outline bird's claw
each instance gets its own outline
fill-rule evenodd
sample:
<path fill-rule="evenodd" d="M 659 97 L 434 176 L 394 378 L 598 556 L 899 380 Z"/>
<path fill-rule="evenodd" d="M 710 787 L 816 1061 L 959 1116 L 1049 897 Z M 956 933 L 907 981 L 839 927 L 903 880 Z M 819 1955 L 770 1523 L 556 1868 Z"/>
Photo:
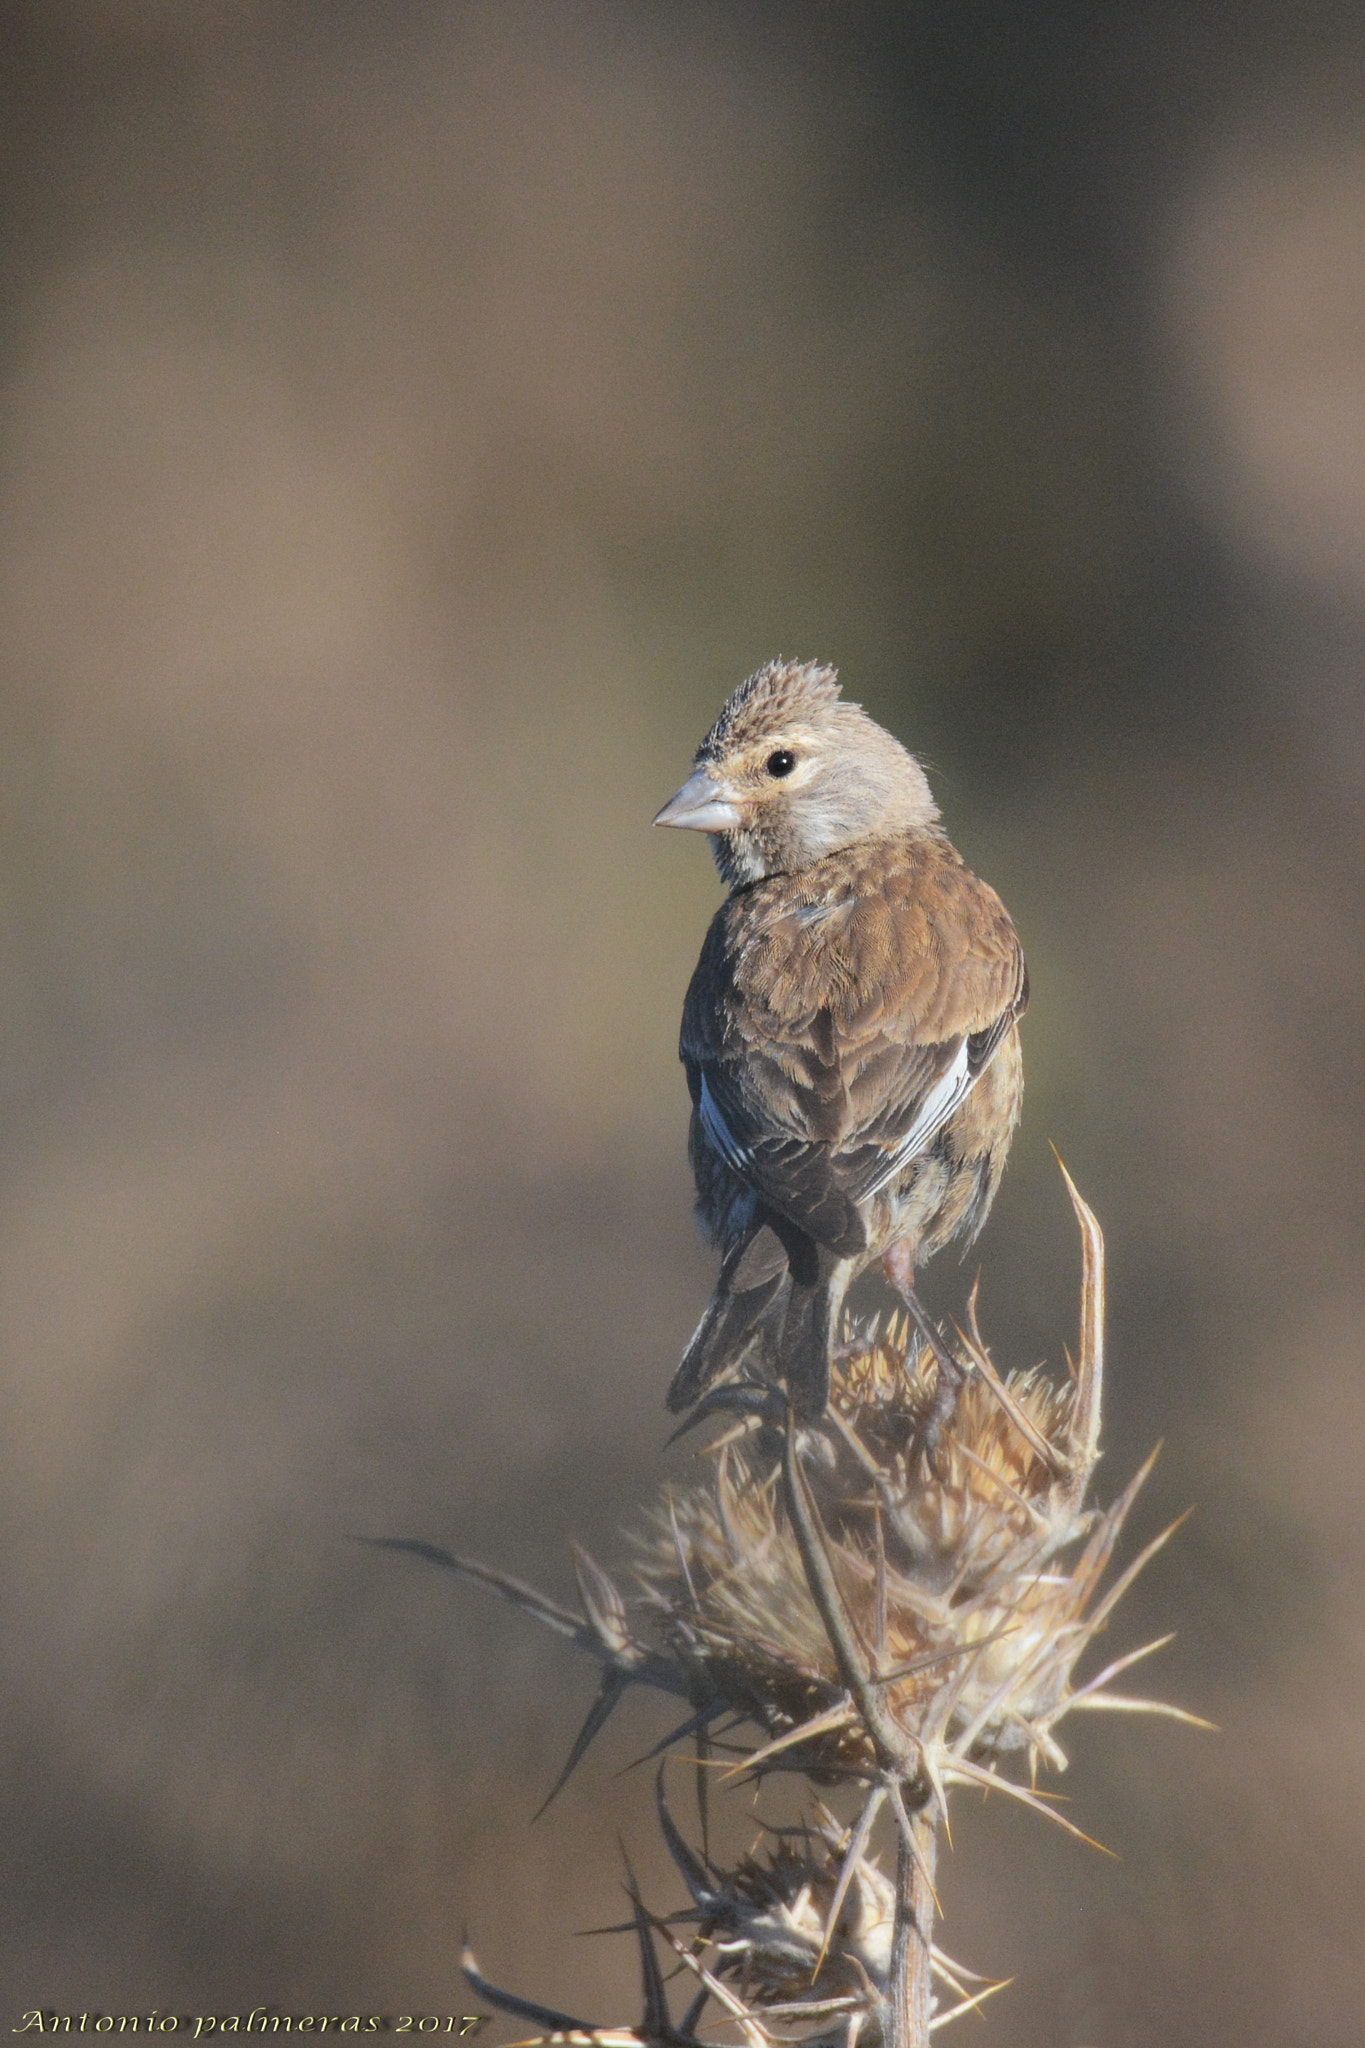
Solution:
<path fill-rule="evenodd" d="M 670 1446 L 714 1414 L 722 1413 L 757 1418 L 780 1425 L 786 1421 L 787 1397 L 779 1387 L 750 1381 L 731 1381 L 714 1387 L 699 1401 L 684 1420 L 668 1437 L 665 1448 Z"/>

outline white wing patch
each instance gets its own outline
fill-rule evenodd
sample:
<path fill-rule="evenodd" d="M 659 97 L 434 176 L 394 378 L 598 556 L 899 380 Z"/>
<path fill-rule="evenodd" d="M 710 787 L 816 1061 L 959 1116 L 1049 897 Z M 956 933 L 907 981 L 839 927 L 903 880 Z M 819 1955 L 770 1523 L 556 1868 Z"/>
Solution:
<path fill-rule="evenodd" d="M 752 1154 L 737 1142 L 730 1131 L 711 1093 L 704 1071 L 701 1076 L 700 1115 L 704 1126 L 715 1147 L 733 1171 L 743 1176 L 753 1164 Z"/>
<path fill-rule="evenodd" d="M 927 1149 L 979 1076 L 970 1071 L 969 1044 L 964 1037 L 951 1064 L 926 1092 L 914 1121 L 872 1181 L 859 1190 L 859 1200 L 866 1200 L 880 1192 L 914 1159 Z"/>

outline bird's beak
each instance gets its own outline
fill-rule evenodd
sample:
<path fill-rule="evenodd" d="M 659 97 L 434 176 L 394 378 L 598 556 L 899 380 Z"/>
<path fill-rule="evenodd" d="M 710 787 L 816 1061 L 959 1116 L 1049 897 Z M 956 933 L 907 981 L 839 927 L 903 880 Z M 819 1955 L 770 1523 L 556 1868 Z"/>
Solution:
<path fill-rule="evenodd" d="M 732 829 L 741 823 L 742 813 L 733 791 L 725 782 L 714 777 L 707 767 L 695 771 L 652 821 L 654 825 L 697 830 L 715 833 Z"/>

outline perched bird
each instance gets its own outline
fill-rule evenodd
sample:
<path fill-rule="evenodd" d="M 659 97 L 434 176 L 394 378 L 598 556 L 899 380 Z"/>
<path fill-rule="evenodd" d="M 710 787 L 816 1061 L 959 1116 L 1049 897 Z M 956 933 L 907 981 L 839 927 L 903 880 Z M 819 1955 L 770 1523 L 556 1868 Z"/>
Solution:
<path fill-rule="evenodd" d="M 729 895 L 711 923 L 684 1004 L 680 1048 L 693 1103 L 689 1147 L 701 1222 L 724 1255 L 715 1293 L 668 1390 L 671 1409 L 689 1409 L 723 1373 L 753 1358 L 786 1381 L 799 1417 L 823 1413 L 846 1289 L 877 1260 L 939 1357 L 938 1393 L 925 1436 L 930 1453 L 955 1402 L 961 1370 L 925 1317 L 913 1285 L 918 1266 L 951 1240 L 974 1238 L 994 1198 L 1021 1106 L 1022 1074 L 1017 1026 L 1029 996 L 1019 937 L 1001 902 L 949 844 L 920 762 L 857 705 L 843 702 L 833 668 L 774 660 L 746 680 L 727 702 L 696 754 L 694 771 L 653 823 L 707 832 Z"/>

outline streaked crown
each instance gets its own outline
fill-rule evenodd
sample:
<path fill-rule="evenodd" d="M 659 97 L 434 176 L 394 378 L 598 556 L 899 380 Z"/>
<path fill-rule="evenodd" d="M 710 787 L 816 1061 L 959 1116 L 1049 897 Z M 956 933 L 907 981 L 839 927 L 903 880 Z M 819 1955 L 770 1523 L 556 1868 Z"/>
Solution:
<path fill-rule="evenodd" d="M 777 657 L 758 669 L 733 692 L 698 749 L 697 761 L 714 761 L 763 739 L 785 735 L 792 728 L 824 725 L 833 715 L 841 693 L 836 669 L 825 664 L 789 662 Z"/>
<path fill-rule="evenodd" d="M 858 705 L 841 700 L 837 671 L 825 664 L 775 659 L 756 671 L 732 694 L 697 751 L 694 772 L 654 820 L 656 824 L 708 831 L 719 871 L 734 888 L 767 876 L 801 871 L 831 853 L 862 841 L 914 832 L 937 833 L 938 812 L 922 768 L 912 755 Z"/>

